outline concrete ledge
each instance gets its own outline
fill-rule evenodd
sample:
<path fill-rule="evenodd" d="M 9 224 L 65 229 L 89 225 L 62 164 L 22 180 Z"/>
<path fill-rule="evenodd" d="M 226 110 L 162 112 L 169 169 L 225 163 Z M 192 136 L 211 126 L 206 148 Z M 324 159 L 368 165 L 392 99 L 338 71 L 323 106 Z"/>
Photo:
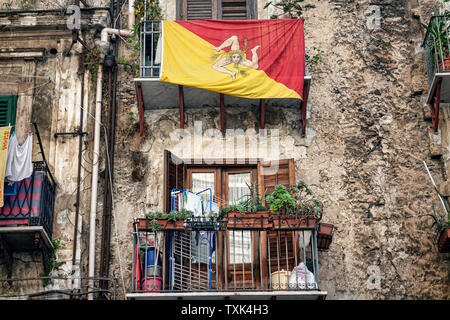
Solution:
<path fill-rule="evenodd" d="M 12 248 L 17 249 L 20 251 L 22 246 L 26 248 L 30 246 L 22 243 L 32 243 L 34 239 L 34 235 L 37 231 L 39 233 L 41 238 L 46 246 L 49 250 L 53 249 L 52 243 L 47 233 L 42 226 L 28 226 L 14 227 L 2 226 L 0 229 L 0 235 L 7 241 L 11 244 Z"/>
<path fill-rule="evenodd" d="M 161 293 L 157 292 L 151 293 L 130 293 L 126 295 L 126 300 L 204 300 L 269 300 L 324 300 L 327 295 L 327 291 L 235 291 L 224 291 L 220 292 L 175 292 Z"/>

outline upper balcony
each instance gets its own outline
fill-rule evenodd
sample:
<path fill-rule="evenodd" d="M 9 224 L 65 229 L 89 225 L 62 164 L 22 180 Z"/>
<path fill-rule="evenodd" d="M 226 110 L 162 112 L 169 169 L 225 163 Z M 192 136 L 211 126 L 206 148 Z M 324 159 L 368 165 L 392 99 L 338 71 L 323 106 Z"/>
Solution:
<path fill-rule="evenodd" d="M 291 73 L 293 79 L 301 73 L 300 89 L 296 90 L 302 98 L 249 98 L 231 94 L 224 94 L 214 88 L 205 89 L 199 85 L 181 85 L 166 79 L 162 79 L 162 69 L 167 67 L 164 57 L 165 53 L 163 38 L 163 25 L 161 21 L 146 21 L 141 23 L 140 38 L 140 77 L 135 79 L 136 91 L 141 122 L 141 133 L 143 129 L 143 110 L 175 108 L 180 110 L 180 128 L 184 128 L 184 108 L 197 108 L 207 106 L 220 107 L 221 115 L 221 129 L 224 134 L 225 127 L 224 110 L 225 106 L 244 107 L 255 105 L 260 107 L 260 128 L 265 129 L 265 106 L 280 106 L 301 109 L 302 123 L 302 134 L 305 135 L 306 125 L 306 108 L 311 82 L 311 77 L 305 74 L 305 63 L 304 54 L 298 59 L 298 54 L 292 54 L 293 59 L 284 58 L 281 66 L 284 79 L 289 78 Z M 253 51 L 246 47 L 246 36 L 242 36 L 236 41 L 237 47 L 230 43 L 223 42 L 223 50 L 219 52 L 218 56 L 238 51 L 242 52 L 241 57 L 251 56 L 252 63 L 256 52 L 261 52 L 259 59 L 259 66 L 263 65 L 263 61 L 267 56 L 267 51 L 263 53 L 259 48 Z M 213 61 L 208 61 L 209 55 L 203 65 L 209 73 L 201 74 L 198 70 L 198 65 L 193 64 L 193 68 L 188 77 L 195 80 L 199 77 L 215 77 L 219 72 L 231 74 L 233 66 L 230 56 L 229 65 L 219 65 Z M 183 57 L 183 49 L 178 49 L 178 42 L 182 48 L 183 40 L 183 35 L 179 35 L 177 39 L 172 42 L 176 49 L 174 53 L 180 64 L 186 65 L 191 63 L 190 58 Z M 268 91 L 279 83 L 269 78 L 273 83 L 268 85 L 262 82 L 257 82 L 260 90 Z M 294 38 L 301 39 L 302 46 L 293 46 L 300 52 L 303 48 L 303 29 Z M 210 45 L 197 49 L 202 55 L 206 51 L 214 52 Z M 275 51 L 286 45 L 268 42 L 267 46 L 272 45 Z M 206 20 L 199 20 L 194 22 L 199 26 L 210 22 Z M 238 75 L 232 76 L 234 81 L 241 71 L 236 71 Z M 243 91 L 247 88 L 249 84 L 243 84 Z M 250 60 L 245 60 L 246 65 L 251 65 Z M 253 23 L 261 20 L 246 20 Z M 298 72 L 294 72 L 296 68 L 300 68 Z M 171 65 L 178 65 L 177 61 Z M 271 42 L 277 42 L 271 38 Z"/>
<path fill-rule="evenodd" d="M 450 15 L 440 15 L 431 17 L 429 25 L 425 26 L 427 30 L 423 44 L 424 51 L 427 68 L 429 89 L 427 99 L 427 104 L 430 104 L 432 109 L 432 119 L 435 132 L 438 130 L 439 116 L 439 109 L 440 103 L 450 103 L 450 22 Z"/>

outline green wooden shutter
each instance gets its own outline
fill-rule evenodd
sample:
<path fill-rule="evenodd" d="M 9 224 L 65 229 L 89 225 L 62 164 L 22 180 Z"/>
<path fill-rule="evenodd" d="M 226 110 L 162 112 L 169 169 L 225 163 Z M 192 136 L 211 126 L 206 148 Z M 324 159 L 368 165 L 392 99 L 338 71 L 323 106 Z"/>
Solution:
<path fill-rule="evenodd" d="M 17 100 L 17 96 L 0 96 L 0 126 L 6 126 L 11 125 L 11 126 L 15 125 L 16 115 Z M 11 131 L 11 133 L 14 132 L 14 126 Z"/>

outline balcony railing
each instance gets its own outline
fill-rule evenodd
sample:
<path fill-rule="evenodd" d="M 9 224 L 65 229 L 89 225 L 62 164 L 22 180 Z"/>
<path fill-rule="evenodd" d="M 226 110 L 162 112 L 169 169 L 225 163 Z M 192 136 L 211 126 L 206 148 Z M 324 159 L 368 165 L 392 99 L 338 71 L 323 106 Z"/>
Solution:
<path fill-rule="evenodd" d="M 141 45 L 140 60 L 140 73 L 141 77 L 159 78 L 160 74 L 161 52 L 162 45 L 161 40 L 162 40 L 161 33 L 161 21 L 146 21 L 141 24 L 141 37 L 140 41 Z"/>
<path fill-rule="evenodd" d="M 423 45 L 427 67 L 429 86 L 432 86 L 435 75 L 439 73 L 445 73 L 450 72 L 450 16 L 446 15 L 445 16 L 439 15 L 441 16 L 433 16 L 430 21 Z"/>
<path fill-rule="evenodd" d="M 317 228 L 314 223 L 305 227 L 293 227 L 285 226 L 276 228 L 263 222 L 260 218 L 245 218 L 247 226 L 237 226 L 236 222 L 230 221 L 195 223 L 178 221 L 168 223 L 162 230 L 152 231 L 152 219 L 137 219 L 133 226 L 133 260 L 132 293 L 165 293 L 178 294 L 195 292 L 199 293 L 204 292 L 214 293 L 221 292 L 266 292 L 273 295 L 283 291 L 292 293 L 320 291 L 317 243 Z"/>
<path fill-rule="evenodd" d="M 31 177 L 18 182 L 16 194 L 4 196 L 4 206 L 0 208 L 0 226 L 13 225 L 42 226 L 51 240 L 52 237 L 55 193 L 56 186 L 54 181 L 50 179 L 49 172 L 47 167 L 44 161 L 35 161 L 33 164 L 33 173 Z"/>

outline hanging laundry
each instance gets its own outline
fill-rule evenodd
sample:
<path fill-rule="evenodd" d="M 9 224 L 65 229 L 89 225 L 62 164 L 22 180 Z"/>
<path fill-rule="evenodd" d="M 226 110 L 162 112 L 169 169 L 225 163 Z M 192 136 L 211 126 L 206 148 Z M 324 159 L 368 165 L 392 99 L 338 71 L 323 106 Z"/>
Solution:
<path fill-rule="evenodd" d="M 204 208 L 204 212 L 205 216 L 209 216 L 213 215 L 214 216 L 218 216 L 219 214 L 219 207 L 217 203 L 213 202 L 212 203 L 208 200 L 204 200 L 203 203 Z"/>
<path fill-rule="evenodd" d="M 11 181 L 20 181 L 24 179 L 28 178 L 32 175 L 33 171 L 32 156 L 32 150 L 33 138 L 32 134 L 29 135 L 23 145 L 19 145 L 18 141 L 15 134 L 13 134 L 9 141 L 8 151 L 7 155 L 6 166 L 5 178 Z"/>
<path fill-rule="evenodd" d="M 187 200 L 184 204 L 184 208 L 193 212 L 193 216 L 195 217 L 203 215 L 202 214 L 202 204 L 201 197 L 193 193 L 189 192 L 187 194 Z"/>

